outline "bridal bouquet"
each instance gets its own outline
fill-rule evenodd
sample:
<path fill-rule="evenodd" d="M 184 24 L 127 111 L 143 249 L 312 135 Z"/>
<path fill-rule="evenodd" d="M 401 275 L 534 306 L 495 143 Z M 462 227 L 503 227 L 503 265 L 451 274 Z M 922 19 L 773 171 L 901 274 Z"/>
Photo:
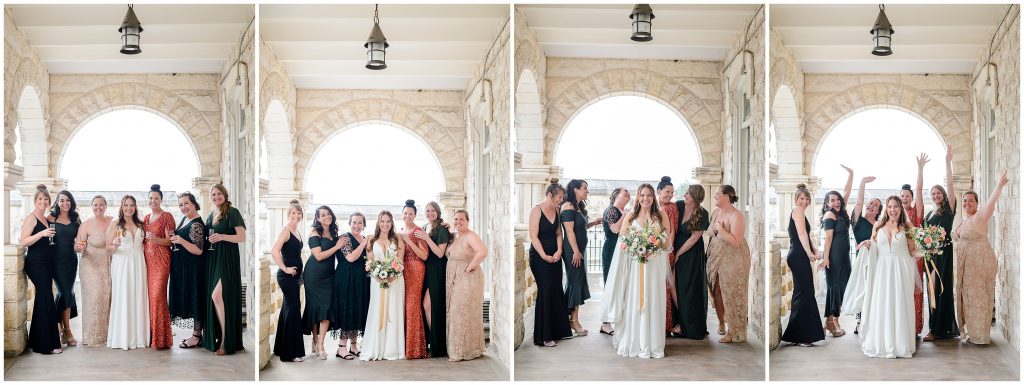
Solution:
<path fill-rule="evenodd" d="M 377 258 L 367 259 L 366 263 L 369 268 L 371 277 L 377 277 L 380 283 L 380 288 L 385 289 L 389 288 L 389 282 L 392 278 L 400 276 L 404 268 L 403 262 L 401 258 L 397 257 L 397 253 L 391 248 L 387 248 L 384 253 L 384 258 Z"/>
<path fill-rule="evenodd" d="M 931 307 L 935 308 L 935 287 L 934 283 L 938 281 L 940 286 L 939 291 L 940 295 L 944 289 L 944 285 L 937 278 L 937 267 L 934 260 L 934 256 L 943 254 L 943 248 L 948 245 L 946 232 L 941 226 L 929 225 L 923 225 L 925 226 L 912 228 L 910 231 L 916 246 L 924 255 L 926 275 L 929 279 L 929 295 Z"/>
<path fill-rule="evenodd" d="M 654 253 L 668 245 L 667 234 L 660 227 L 655 225 L 655 221 L 649 224 L 638 228 L 630 226 L 622 236 L 621 249 L 639 263 L 647 263 Z"/>

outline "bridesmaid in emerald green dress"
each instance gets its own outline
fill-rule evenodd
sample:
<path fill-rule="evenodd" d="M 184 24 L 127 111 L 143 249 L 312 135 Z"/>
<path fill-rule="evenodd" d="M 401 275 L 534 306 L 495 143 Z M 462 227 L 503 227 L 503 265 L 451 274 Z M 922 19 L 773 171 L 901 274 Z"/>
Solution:
<path fill-rule="evenodd" d="M 697 340 L 704 339 L 707 334 L 708 295 L 706 273 L 707 257 L 702 236 L 710 224 L 708 211 L 700 206 L 705 194 L 704 188 L 700 184 L 689 185 L 683 201 L 676 202 L 680 215 L 676 233 L 673 242 L 677 257 L 673 267 L 676 295 L 678 301 L 675 326 L 672 335 Z"/>
<path fill-rule="evenodd" d="M 931 197 L 936 208 L 927 214 L 924 221 L 926 225 L 939 226 L 946 231 L 946 243 L 943 249 L 943 254 L 932 256 L 937 272 L 939 282 L 934 283 L 936 302 L 929 310 L 929 332 L 923 341 L 931 341 L 935 339 L 946 339 L 959 337 L 960 333 L 955 317 L 953 273 L 952 227 L 957 208 L 956 203 L 958 199 L 954 189 L 952 171 L 952 148 L 950 144 L 947 148 L 946 165 L 946 181 L 947 185 L 945 189 L 940 185 L 933 186 L 931 190 Z"/>
<path fill-rule="evenodd" d="M 210 232 L 209 241 L 212 245 L 212 251 L 208 251 L 206 257 L 207 263 L 208 291 L 211 301 L 207 303 L 207 317 L 204 330 L 203 347 L 220 355 L 230 354 L 243 349 L 242 336 L 242 315 L 241 276 L 239 244 L 246 241 L 245 224 L 240 212 L 231 205 L 226 187 L 221 184 L 216 184 L 211 188 L 210 196 L 215 208 L 208 217 L 206 223 Z"/>
<path fill-rule="evenodd" d="M 428 246 L 428 257 L 426 261 L 426 271 L 424 289 L 423 306 L 426 317 L 426 337 L 429 355 L 433 357 L 440 357 L 447 356 L 446 341 L 446 289 L 445 285 L 447 260 L 445 252 L 451 240 L 451 235 L 442 218 L 439 204 L 432 201 L 426 204 L 425 215 L 429 222 L 422 231 L 416 232 L 415 236 L 425 241 Z"/>

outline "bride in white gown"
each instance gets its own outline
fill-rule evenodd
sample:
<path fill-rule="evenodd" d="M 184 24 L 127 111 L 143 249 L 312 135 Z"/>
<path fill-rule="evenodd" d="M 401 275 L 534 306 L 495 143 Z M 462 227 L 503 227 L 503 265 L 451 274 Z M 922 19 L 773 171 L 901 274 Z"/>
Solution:
<path fill-rule="evenodd" d="M 862 321 L 859 331 L 859 342 L 865 355 L 878 358 L 911 358 L 916 351 L 916 342 L 913 293 L 916 285 L 917 270 L 915 258 L 920 257 L 912 240 L 906 233 L 910 226 L 900 200 L 895 195 L 886 199 L 886 208 L 882 218 L 877 222 L 871 239 L 862 242 L 844 298 L 848 298 L 841 311 L 847 314 L 862 313 Z"/>
<path fill-rule="evenodd" d="M 621 311 L 611 312 L 620 315 L 621 321 L 615 327 L 615 340 L 618 355 L 630 357 L 653 358 L 664 358 L 665 342 L 666 290 L 669 268 L 668 256 L 669 248 L 661 250 L 649 258 L 648 263 L 642 264 L 623 253 L 617 253 L 620 262 L 613 262 L 613 269 L 617 269 L 615 278 L 609 272 L 609 282 L 619 282 L 622 296 Z M 645 183 L 639 187 L 633 210 L 627 213 L 623 223 L 629 223 L 630 228 L 639 228 L 654 221 L 655 225 L 665 229 L 669 228 L 669 220 L 665 214 L 659 212 L 658 206 L 655 202 L 655 193 L 652 185 Z"/>
<path fill-rule="evenodd" d="M 148 347 L 150 340 L 150 325 L 147 278 L 145 259 L 143 251 L 143 240 L 142 221 L 138 218 L 135 198 L 129 194 L 122 198 L 117 220 L 112 221 L 107 231 L 107 249 L 112 252 L 110 267 L 111 281 L 111 296 L 107 347 L 127 350 Z"/>
<path fill-rule="evenodd" d="M 398 360 L 405 359 L 405 308 L 404 295 L 405 291 L 404 276 L 400 275 L 391 281 L 387 289 L 380 288 L 380 282 L 373 278 L 370 284 L 370 304 L 362 342 L 361 361 L 381 360 Z M 404 244 L 394 231 L 392 214 L 385 210 L 379 214 L 374 235 L 368 240 L 370 249 L 368 254 L 369 259 L 383 259 L 386 252 L 399 258 L 404 255 Z"/>

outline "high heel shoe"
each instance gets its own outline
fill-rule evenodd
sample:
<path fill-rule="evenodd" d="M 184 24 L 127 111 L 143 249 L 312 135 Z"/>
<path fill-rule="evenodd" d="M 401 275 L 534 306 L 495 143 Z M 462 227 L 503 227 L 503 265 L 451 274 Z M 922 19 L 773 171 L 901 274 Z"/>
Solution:
<path fill-rule="evenodd" d="M 580 337 L 587 336 L 589 332 L 588 330 L 583 328 L 582 325 L 575 321 L 575 325 L 571 325 L 571 327 L 576 336 Z"/>

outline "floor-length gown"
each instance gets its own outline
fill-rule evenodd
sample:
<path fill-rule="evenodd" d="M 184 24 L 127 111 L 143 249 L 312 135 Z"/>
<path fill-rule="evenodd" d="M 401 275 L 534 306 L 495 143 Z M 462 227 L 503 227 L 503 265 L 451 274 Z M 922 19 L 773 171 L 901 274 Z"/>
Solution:
<path fill-rule="evenodd" d="M 786 261 L 788 267 L 791 273 L 794 286 L 791 301 L 791 310 L 786 328 L 780 341 L 808 344 L 824 340 L 825 336 L 821 324 L 821 319 L 814 293 L 813 272 L 809 258 L 801 243 L 795 222 L 791 217 L 789 222 L 788 229 L 790 243 Z M 810 235 L 810 223 L 805 219 L 805 229 Z"/>
<path fill-rule="evenodd" d="M 206 229 L 201 217 L 197 216 L 190 220 L 183 216 L 180 226 L 174 231 L 176 235 L 199 248 L 201 254 L 197 255 L 191 253 L 184 246 L 178 245 L 176 252 L 172 250 L 168 290 L 169 294 L 168 300 L 169 304 L 168 309 L 172 324 L 179 327 L 193 330 L 196 322 L 202 326 L 206 319 L 207 302 L 212 300 L 205 295 L 207 280 L 206 271 L 205 250 L 208 245 L 205 241 Z"/>
<path fill-rule="evenodd" d="M 858 254 L 858 265 L 864 267 L 864 274 L 855 278 L 861 281 L 849 286 L 845 296 L 849 303 L 843 307 L 845 312 L 862 312 L 862 320 L 858 337 L 863 353 L 869 357 L 884 358 L 910 358 L 916 352 L 916 336 L 914 332 L 913 297 L 916 269 L 914 259 L 910 254 L 905 231 L 898 231 L 891 239 L 884 228 L 878 230 L 874 243 L 869 247 L 862 248 Z"/>
<path fill-rule="evenodd" d="M 52 289 L 54 269 L 54 246 L 50 245 L 48 237 L 42 237 L 27 248 L 25 259 L 25 272 L 35 289 L 35 294 L 28 338 L 28 346 L 36 353 L 50 354 L 53 350 L 61 348 L 58 326 L 59 318 L 56 308 Z M 33 235 L 48 228 L 48 222 L 36 219 L 36 223 L 32 231 Z"/>
<path fill-rule="evenodd" d="M 936 299 L 934 308 L 929 308 L 929 319 L 928 324 L 931 333 L 935 339 L 958 338 L 960 334 L 956 320 L 954 298 L 954 278 L 953 247 L 951 241 L 943 249 L 943 254 L 933 256 L 938 278 L 934 284 Z M 932 210 L 925 218 L 925 224 L 940 226 L 946 231 L 948 243 L 953 232 L 952 228 L 954 217 L 952 210 L 947 204 L 941 215 Z"/>
<path fill-rule="evenodd" d="M 446 300 L 446 282 L 448 258 L 443 255 L 436 255 L 433 250 L 428 248 L 428 258 L 425 262 L 426 266 L 426 274 L 424 282 L 424 290 L 428 292 L 431 308 L 430 314 L 431 324 L 426 331 L 426 339 L 429 352 L 431 357 L 442 357 L 448 355 L 447 351 Z M 452 240 L 449 230 L 442 225 L 436 228 L 424 229 L 435 244 L 440 246 L 447 244 Z"/>
<path fill-rule="evenodd" d="M 955 266 L 954 275 L 955 280 L 953 290 L 955 297 L 957 322 L 962 337 L 976 344 L 989 344 L 995 289 L 996 275 L 998 264 L 996 256 L 987 236 L 977 229 L 974 221 L 968 219 L 963 221 L 953 234 Z"/>
<path fill-rule="evenodd" d="M 371 279 L 365 270 L 366 258 L 366 252 L 365 248 L 359 257 L 350 263 L 345 257 L 361 244 L 352 233 L 346 233 L 340 236 L 349 239 L 349 246 L 342 247 L 338 256 L 334 277 L 334 286 L 331 323 L 331 328 L 333 335 L 342 340 L 352 339 L 353 343 L 364 331 L 369 307 Z"/>
<path fill-rule="evenodd" d="M 674 273 L 675 287 L 679 306 L 676 311 L 676 323 L 680 325 L 682 337 L 693 339 L 703 339 L 707 334 L 708 297 L 706 272 L 707 258 L 703 239 L 698 239 L 691 248 L 679 256 L 675 262 Z M 681 247 L 693 234 L 687 222 L 681 222 L 677 230 L 675 250 Z M 692 214 L 701 216 L 697 225 L 697 231 L 706 231 L 709 226 L 709 215 L 705 209 L 698 206 L 697 211 Z"/>
<path fill-rule="evenodd" d="M 622 324 L 625 315 L 626 297 L 628 282 L 635 264 L 628 256 L 623 254 L 621 249 L 622 237 L 617 237 L 609 266 L 608 278 L 605 283 L 601 303 L 602 307 L 601 316 L 601 321 L 611 323 L 617 328 Z M 612 337 L 613 345 L 617 348 L 622 333 L 614 333 Z"/>
<path fill-rule="evenodd" d="M 282 306 L 279 314 L 274 343 L 273 354 L 280 357 L 282 362 L 290 362 L 297 358 L 305 356 L 301 314 L 300 290 L 302 278 L 302 267 L 301 252 L 303 245 L 301 240 L 289 231 L 289 239 L 281 246 L 282 263 L 287 267 L 295 267 L 296 275 L 292 276 L 279 269 L 276 275 L 278 285 L 281 289 L 283 296 Z"/>
<path fill-rule="evenodd" d="M 105 228 L 100 228 L 95 219 L 86 227 L 86 245 L 82 258 L 79 271 L 83 304 L 82 318 L 83 344 L 90 346 L 106 346 L 111 300 L 111 253 L 106 250 L 106 239 Z"/>
<path fill-rule="evenodd" d="M 603 281 L 606 285 L 612 261 L 619 235 L 611 230 L 611 225 L 619 221 L 623 212 L 614 206 L 610 206 L 604 211 L 602 225 L 605 237 L 605 241 L 602 247 L 602 265 Z"/>
<path fill-rule="evenodd" d="M 676 260 L 675 253 L 678 249 L 675 243 L 676 235 L 678 235 L 678 227 L 682 210 L 680 210 L 678 205 L 674 201 L 660 204 L 661 210 L 668 218 L 674 232 L 673 239 L 669 240 L 673 246 L 668 255 L 669 264 L 670 268 L 675 266 Z M 671 290 L 666 286 L 666 315 L 665 330 L 670 331 L 674 326 L 673 319 L 677 317 L 677 312 L 673 303 Z"/>
<path fill-rule="evenodd" d="M 336 253 L 322 260 L 318 260 L 312 253 L 307 259 L 302 275 L 305 297 L 305 301 L 302 316 L 303 333 L 308 335 L 313 333 L 314 328 L 318 328 L 322 321 L 332 321 L 332 309 L 333 301 Z M 324 251 L 336 247 L 337 238 L 328 238 L 320 234 L 308 238 L 308 249 L 319 248 Z"/>
<path fill-rule="evenodd" d="M 161 245 L 154 242 L 144 241 L 144 248 L 148 282 L 149 306 L 152 342 L 151 346 L 158 349 L 171 347 L 173 341 L 169 309 L 168 294 L 168 285 L 170 273 L 171 255 L 170 247 Z M 166 238 L 167 232 L 174 231 L 174 220 L 171 214 L 164 210 L 156 219 L 152 219 L 152 214 L 147 214 L 144 219 L 144 230 L 159 238 Z"/>
<path fill-rule="evenodd" d="M 121 245 L 114 250 L 111 259 L 111 301 L 107 343 L 107 347 L 127 350 L 147 347 L 150 342 L 150 324 L 149 301 L 144 251 L 143 252 L 144 234 L 142 228 L 137 228 L 132 234 L 125 230 L 121 236 Z"/>
<path fill-rule="evenodd" d="M 586 227 L 588 220 L 585 214 L 575 209 L 561 210 L 560 220 L 563 225 L 563 251 L 562 260 L 565 270 L 565 281 L 564 292 L 567 308 L 570 312 L 590 298 L 589 286 L 587 281 L 586 262 L 586 256 L 588 239 Z M 568 232 L 563 224 L 568 222 L 573 223 L 573 231 L 579 252 L 584 254 L 578 267 L 573 265 L 574 252 L 568 237 Z"/>
<path fill-rule="evenodd" d="M 850 277 L 851 269 L 849 232 L 850 226 L 849 218 L 841 215 L 834 219 L 824 219 L 823 225 L 825 230 L 833 230 L 831 246 L 829 250 L 829 265 L 825 270 L 826 274 L 827 290 L 824 316 L 839 316 L 843 300 L 843 296 Z"/>
<path fill-rule="evenodd" d="M 572 333 L 569 324 L 568 313 L 565 296 L 562 285 L 562 259 L 553 263 L 543 260 L 531 241 L 529 265 L 537 286 L 537 294 L 535 304 L 534 336 L 533 341 L 535 345 L 542 345 L 546 341 L 552 341 L 570 337 Z M 538 233 L 538 238 L 546 255 L 551 256 L 557 251 L 557 241 L 556 232 L 559 225 L 559 220 L 557 214 L 554 221 L 550 220 L 541 209 Z"/>
<path fill-rule="evenodd" d="M 410 244 L 406 244 L 404 251 L 404 268 L 403 274 L 405 289 L 405 315 L 406 341 L 405 345 L 406 351 L 406 359 L 413 359 L 424 358 L 428 356 L 425 333 L 425 319 L 422 299 L 426 269 L 424 261 L 415 254 Z M 409 238 L 416 246 L 422 249 L 428 248 L 426 242 L 412 235 L 416 231 L 421 229 L 414 225 L 404 230 L 410 234 Z"/>
<path fill-rule="evenodd" d="M 724 308 L 724 319 L 728 327 L 728 331 L 733 342 L 740 342 L 745 341 L 745 334 L 747 327 L 747 300 L 749 277 L 750 255 L 749 247 L 746 241 L 740 241 L 740 247 L 734 247 L 722 238 L 721 234 L 711 234 L 707 251 L 708 259 L 707 263 L 709 286 L 713 288 L 717 284 L 721 291 Z M 716 222 L 713 217 L 711 223 Z"/>
<path fill-rule="evenodd" d="M 915 334 L 921 334 L 924 322 L 923 321 L 924 287 L 915 287 L 914 297 L 915 315 Z M 920 227 L 923 223 L 923 218 L 918 217 L 916 208 L 913 208 L 905 210 L 909 222 L 916 227 Z M 924 273 L 924 258 L 916 259 L 917 273 L 917 279 L 922 280 Z"/>
<path fill-rule="evenodd" d="M 665 337 L 664 322 L 666 316 L 665 295 L 669 264 L 668 256 L 670 249 L 662 249 L 649 258 L 647 263 L 641 263 L 626 254 L 620 254 L 619 257 L 627 260 L 630 267 L 625 284 L 623 316 L 621 324 L 616 326 L 617 354 L 621 356 L 647 358 L 662 358 L 665 354 Z M 635 220 L 629 226 L 641 229 L 640 220 Z M 661 227 L 656 221 L 654 226 Z"/>
<path fill-rule="evenodd" d="M 58 222 L 53 222 L 55 226 L 56 234 L 54 238 L 54 261 L 55 265 L 54 280 L 57 290 L 55 299 L 56 309 L 59 314 L 70 308 L 70 319 L 78 316 L 77 300 L 73 290 L 79 265 L 78 256 L 74 249 L 75 240 L 77 236 L 80 223 L 63 224 Z"/>
<path fill-rule="evenodd" d="M 241 257 L 238 243 L 223 241 L 213 244 L 213 251 L 207 251 L 207 298 L 212 298 L 212 292 L 220 282 L 224 309 L 224 326 L 220 325 L 212 300 L 207 302 L 208 306 L 206 311 L 207 317 L 204 327 L 203 348 L 215 352 L 222 344 L 226 355 L 244 349 L 242 338 L 242 309 L 243 305 L 241 293 Z M 212 212 L 207 219 L 207 228 L 218 234 L 227 235 L 236 235 L 236 227 L 246 227 L 242 216 L 236 208 L 230 207 L 222 220 L 217 220 L 214 216 L 217 212 Z"/>
<path fill-rule="evenodd" d="M 447 303 L 447 350 L 450 361 L 470 360 L 480 357 L 485 350 L 483 315 L 484 285 L 483 272 L 478 266 L 474 271 L 467 273 L 466 269 L 471 263 L 474 256 L 473 251 L 464 240 L 457 239 L 452 243 L 448 258 L 446 283 Z"/>
<path fill-rule="evenodd" d="M 370 305 L 365 328 L 360 359 L 364 361 L 383 360 L 398 360 L 405 359 L 405 304 L 404 300 L 405 290 L 404 277 L 400 274 L 390 283 L 388 288 L 381 288 L 380 281 L 372 280 L 370 286 Z M 385 258 L 385 249 L 378 244 L 374 245 L 371 258 Z M 389 247 L 389 253 L 397 254 L 396 246 L 393 242 Z"/>

